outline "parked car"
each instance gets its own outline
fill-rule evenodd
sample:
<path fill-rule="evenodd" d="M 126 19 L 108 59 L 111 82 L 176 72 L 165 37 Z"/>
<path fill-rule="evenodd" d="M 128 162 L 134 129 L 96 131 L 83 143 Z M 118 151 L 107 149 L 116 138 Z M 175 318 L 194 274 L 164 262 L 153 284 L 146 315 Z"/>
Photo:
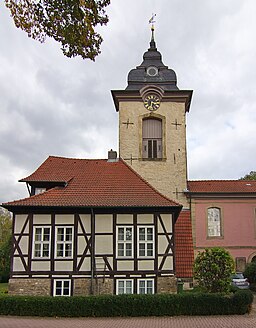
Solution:
<path fill-rule="evenodd" d="M 234 274 L 233 274 L 231 278 L 232 279 L 231 284 L 232 285 L 239 288 L 240 289 L 248 289 L 250 285 L 247 279 L 248 278 L 245 278 L 243 274 L 239 272 L 238 272 Z"/>

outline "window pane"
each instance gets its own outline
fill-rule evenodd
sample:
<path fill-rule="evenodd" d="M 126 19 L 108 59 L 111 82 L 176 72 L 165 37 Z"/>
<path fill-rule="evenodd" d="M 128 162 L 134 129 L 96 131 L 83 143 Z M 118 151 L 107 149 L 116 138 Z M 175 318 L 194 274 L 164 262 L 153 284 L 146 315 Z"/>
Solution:
<path fill-rule="evenodd" d="M 145 228 L 139 228 L 139 240 L 140 240 L 144 241 L 145 239 Z"/>
<path fill-rule="evenodd" d="M 153 228 L 147 228 L 147 240 L 148 240 L 152 241 L 153 239 Z"/>
<path fill-rule="evenodd" d="M 132 240 L 132 228 L 126 228 L 126 240 Z"/>
<path fill-rule="evenodd" d="M 57 231 L 57 240 L 60 241 L 64 241 L 64 228 L 58 228 Z"/>
<path fill-rule="evenodd" d="M 40 257 L 41 255 L 41 245 L 39 244 L 35 244 L 34 249 L 34 256 L 36 257 Z"/>
<path fill-rule="evenodd" d="M 124 256 L 124 244 L 119 243 L 118 246 L 118 256 Z"/>
<path fill-rule="evenodd" d="M 147 256 L 153 256 L 153 243 L 148 243 L 147 246 Z"/>
<path fill-rule="evenodd" d="M 59 257 L 63 257 L 63 244 L 57 244 L 57 256 Z"/>
<path fill-rule="evenodd" d="M 50 228 L 45 228 L 44 231 L 43 241 L 49 241 L 50 239 Z"/>
<path fill-rule="evenodd" d="M 72 228 L 66 228 L 66 241 L 72 241 Z"/>
<path fill-rule="evenodd" d="M 123 241 L 124 239 L 124 228 L 118 228 L 118 240 Z"/>
<path fill-rule="evenodd" d="M 139 294 L 145 294 L 145 281 L 141 281 L 143 280 L 139 281 Z"/>
<path fill-rule="evenodd" d="M 139 246 L 139 256 L 145 256 L 145 244 L 140 243 Z"/>
<path fill-rule="evenodd" d="M 153 294 L 153 281 L 152 280 L 148 280 L 147 283 L 147 294 Z"/>
<path fill-rule="evenodd" d="M 71 257 L 72 255 L 72 244 L 66 244 L 65 251 L 65 257 Z"/>
<path fill-rule="evenodd" d="M 36 228 L 35 231 L 35 241 L 41 241 L 42 232 L 42 228 Z"/>
<path fill-rule="evenodd" d="M 132 244 L 130 243 L 126 243 L 126 256 L 132 256 Z"/>

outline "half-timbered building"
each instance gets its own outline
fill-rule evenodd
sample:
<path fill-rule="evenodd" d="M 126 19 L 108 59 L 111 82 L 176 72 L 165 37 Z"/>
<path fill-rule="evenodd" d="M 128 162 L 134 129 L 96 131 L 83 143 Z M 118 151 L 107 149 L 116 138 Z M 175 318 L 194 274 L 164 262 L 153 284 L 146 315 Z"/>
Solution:
<path fill-rule="evenodd" d="M 149 293 L 176 292 L 176 278 L 191 279 L 193 258 L 192 230 L 188 200 L 184 192 L 187 188 L 186 134 L 186 115 L 189 111 L 192 94 L 192 90 L 179 90 L 175 72 L 163 64 L 161 53 L 157 50 L 153 30 L 149 49 L 144 53 L 143 62 L 128 73 L 128 87 L 124 90 L 113 90 L 112 94 L 116 110 L 119 114 L 119 159 L 114 151 L 109 152 L 108 160 L 92 160 L 55 157 L 51 156 L 31 175 L 21 181 L 26 183 L 31 195 L 27 198 L 2 205 L 14 213 L 12 270 L 9 284 L 11 294 L 82 295 L 104 293 L 118 294 L 129 293 Z"/>

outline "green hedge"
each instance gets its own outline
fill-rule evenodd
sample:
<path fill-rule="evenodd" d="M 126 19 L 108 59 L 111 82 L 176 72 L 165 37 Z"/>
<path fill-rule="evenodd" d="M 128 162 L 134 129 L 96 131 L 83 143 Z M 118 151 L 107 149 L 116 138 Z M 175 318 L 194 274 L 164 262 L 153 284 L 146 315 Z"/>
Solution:
<path fill-rule="evenodd" d="M 66 317 L 90 317 L 141 316 L 165 316 L 188 315 L 206 315 L 229 314 L 244 314 L 249 311 L 250 305 L 253 300 L 253 294 L 249 291 L 239 291 L 231 296 L 226 296 L 218 294 L 206 294 L 198 293 L 171 295 L 164 294 L 160 295 L 122 295 L 116 296 L 108 295 L 80 297 L 56 297 L 0 296 L 0 314 L 5 315 Z"/>

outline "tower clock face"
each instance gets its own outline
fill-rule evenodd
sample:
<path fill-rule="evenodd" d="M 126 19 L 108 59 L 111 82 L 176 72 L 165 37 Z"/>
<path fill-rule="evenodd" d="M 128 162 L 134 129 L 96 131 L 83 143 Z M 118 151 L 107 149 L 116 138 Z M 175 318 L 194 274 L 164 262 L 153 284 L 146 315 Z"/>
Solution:
<path fill-rule="evenodd" d="M 160 105 L 160 99 L 155 95 L 148 95 L 145 99 L 144 103 L 144 107 L 149 110 L 152 111 L 154 111 L 158 109 Z"/>

